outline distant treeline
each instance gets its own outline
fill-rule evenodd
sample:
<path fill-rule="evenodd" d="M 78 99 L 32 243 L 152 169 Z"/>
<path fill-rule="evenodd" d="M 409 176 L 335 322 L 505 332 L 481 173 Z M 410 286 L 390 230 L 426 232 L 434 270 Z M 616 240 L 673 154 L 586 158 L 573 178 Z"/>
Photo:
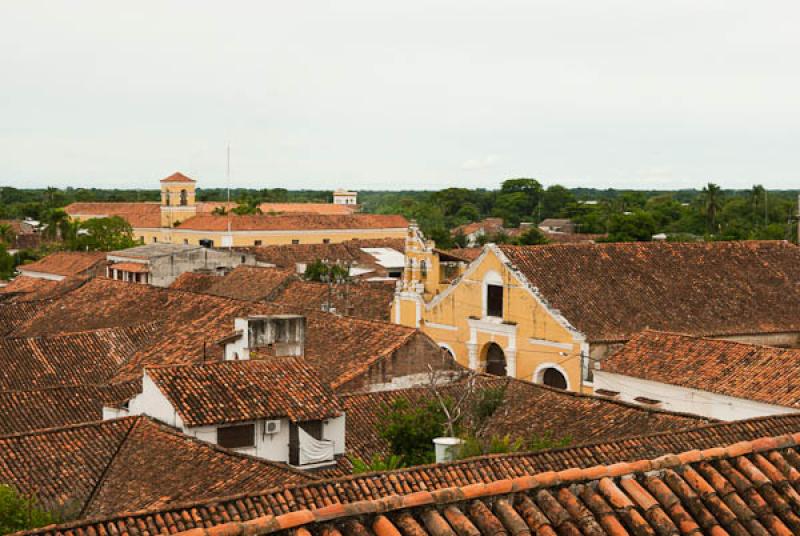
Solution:
<path fill-rule="evenodd" d="M 450 230 L 458 226 L 490 217 L 502 217 L 507 228 L 517 227 L 521 222 L 538 222 L 546 218 L 570 218 L 577 224 L 579 232 L 605 234 L 614 241 L 649 240 L 655 233 L 665 233 L 675 240 L 707 239 L 790 239 L 796 234 L 797 190 L 766 190 L 758 184 L 747 190 L 723 190 L 713 182 L 694 190 L 625 190 L 582 188 L 568 188 L 558 185 L 544 187 L 534 178 L 507 179 L 497 190 L 453 188 L 436 191 L 359 191 L 359 202 L 367 213 L 399 213 L 418 222 L 425 233 L 443 247 L 454 245 Z M 44 221 L 53 220 L 51 212 L 77 201 L 159 201 L 159 190 L 136 190 L 67 188 L 25 189 L 2 187 L 0 191 L 0 219 L 28 217 Z M 331 202 L 332 191 L 308 190 L 273 189 L 232 189 L 231 200 L 252 206 L 262 202 Z M 221 201 L 227 199 L 228 191 L 222 188 L 206 189 L 198 188 L 197 195 L 199 201 Z"/>

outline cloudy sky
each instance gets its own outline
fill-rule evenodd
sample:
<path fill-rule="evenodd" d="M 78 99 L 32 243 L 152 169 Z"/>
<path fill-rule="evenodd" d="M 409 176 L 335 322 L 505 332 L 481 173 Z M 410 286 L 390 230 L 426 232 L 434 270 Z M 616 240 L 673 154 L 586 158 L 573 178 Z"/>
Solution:
<path fill-rule="evenodd" d="M 233 183 L 250 187 L 397 189 L 460 186 L 495 188 L 504 177 L 525 176 L 570 186 L 661 188 L 695 187 L 711 179 L 730 188 L 762 183 L 772 188 L 800 188 L 800 30 L 800 1 L 672 0 L 665 2 L 634 0 L 436 0 L 392 2 L 377 0 L 213 2 L 0 0 L 0 185 L 41 186 L 155 187 L 158 179 L 178 169 L 200 180 L 201 186 L 225 185 L 225 144 L 231 143 Z"/>

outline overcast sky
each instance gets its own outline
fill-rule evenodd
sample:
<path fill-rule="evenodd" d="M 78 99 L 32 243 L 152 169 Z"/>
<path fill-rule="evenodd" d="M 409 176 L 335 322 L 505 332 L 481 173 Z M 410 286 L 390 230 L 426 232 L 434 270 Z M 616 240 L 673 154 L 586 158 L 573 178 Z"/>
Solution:
<path fill-rule="evenodd" d="M 522 176 L 570 186 L 657 188 L 698 187 L 711 179 L 729 189 L 762 183 L 771 188 L 800 188 L 800 2 L 736 0 L 557 0 L 253 1 L 0 1 L 0 184 L 15 186 L 78 186 L 154 188 L 160 179 L 178 169 L 201 181 L 200 186 L 224 186 L 226 143 L 231 143 L 233 184 L 239 187 L 426 189 L 460 186 L 495 188 L 504 178 Z"/>

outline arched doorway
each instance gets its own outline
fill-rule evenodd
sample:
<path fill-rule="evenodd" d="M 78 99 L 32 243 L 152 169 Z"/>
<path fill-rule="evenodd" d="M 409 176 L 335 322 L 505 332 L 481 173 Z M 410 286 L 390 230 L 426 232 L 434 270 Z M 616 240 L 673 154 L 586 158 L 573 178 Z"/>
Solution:
<path fill-rule="evenodd" d="M 490 343 L 486 349 L 486 372 L 493 375 L 502 376 L 506 376 L 507 373 L 506 368 L 506 360 L 505 355 L 501 347 L 495 343 Z"/>
<path fill-rule="evenodd" d="M 567 389 L 567 381 L 564 375 L 559 370 L 549 367 L 541 371 L 541 383 L 548 386 L 560 389 Z"/>

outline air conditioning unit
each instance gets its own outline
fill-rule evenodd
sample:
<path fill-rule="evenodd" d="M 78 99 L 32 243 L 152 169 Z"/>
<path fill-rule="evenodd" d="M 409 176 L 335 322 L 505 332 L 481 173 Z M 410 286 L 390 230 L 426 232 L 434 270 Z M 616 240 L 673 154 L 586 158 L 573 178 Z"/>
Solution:
<path fill-rule="evenodd" d="M 280 420 L 268 420 L 264 422 L 264 435 L 271 435 L 276 434 L 280 432 L 280 428 L 281 422 Z"/>

